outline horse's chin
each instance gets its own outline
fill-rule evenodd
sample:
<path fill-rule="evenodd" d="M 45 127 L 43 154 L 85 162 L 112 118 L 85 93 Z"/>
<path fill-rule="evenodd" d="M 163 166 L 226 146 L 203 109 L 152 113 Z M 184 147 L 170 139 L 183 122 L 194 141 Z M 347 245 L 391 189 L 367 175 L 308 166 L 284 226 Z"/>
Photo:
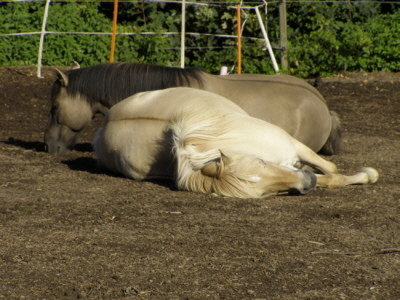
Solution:
<path fill-rule="evenodd" d="M 55 133 L 50 131 L 46 132 L 44 140 L 45 146 L 45 151 L 49 153 L 54 155 L 61 156 L 67 155 L 74 149 L 77 140 L 81 132 L 74 132 L 66 126 L 61 132 L 62 138 L 58 138 L 56 134 L 60 135 L 60 131 Z"/>
<path fill-rule="evenodd" d="M 73 147 L 67 147 L 64 145 L 58 143 L 54 144 L 51 144 L 45 143 L 45 152 L 46 152 L 53 155 L 62 156 L 68 155 Z"/>

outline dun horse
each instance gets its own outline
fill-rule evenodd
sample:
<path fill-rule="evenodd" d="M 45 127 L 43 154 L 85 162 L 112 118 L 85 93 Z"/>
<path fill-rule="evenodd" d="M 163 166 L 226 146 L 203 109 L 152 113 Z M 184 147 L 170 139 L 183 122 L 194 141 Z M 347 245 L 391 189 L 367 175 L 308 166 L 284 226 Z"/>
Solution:
<path fill-rule="evenodd" d="M 339 120 L 335 113 L 329 111 L 324 99 L 318 91 L 303 80 L 291 76 L 281 75 L 233 75 L 219 76 L 207 74 L 199 69 L 191 68 L 185 69 L 129 63 L 116 63 L 112 64 L 102 64 L 91 67 L 73 69 L 64 73 L 58 71 L 59 76 L 52 88 L 52 106 L 45 134 L 45 143 L 48 153 L 63 155 L 73 148 L 81 131 L 90 123 L 95 113 L 105 114 L 113 105 L 126 98 L 139 92 L 155 90 L 181 86 L 202 89 L 222 96 L 234 102 L 250 115 L 281 127 L 294 137 L 315 151 L 319 151 L 324 154 L 333 154 L 337 152 L 340 144 L 340 127 Z"/>
<path fill-rule="evenodd" d="M 360 173 L 350 176 L 338 174 L 336 165 L 323 159 L 308 147 L 295 139 L 280 127 L 250 116 L 240 107 L 223 97 L 210 92 L 197 89 L 180 87 L 140 93 L 125 100 L 112 107 L 106 116 L 103 127 L 99 129 L 93 142 L 94 151 L 100 165 L 115 172 L 121 173 L 128 177 L 140 180 L 157 178 L 174 180 L 180 190 L 215 194 L 228 197 L 257 198 L 284 193 L 293 192 L 305 194 L 316 186 L 327 187 L 339 187 L 351 184 L 364 184 L 378 181 L 378 171 L 372 168 L 363 168 Z M 309 166 L 315 173 L 300 167 L 304 165 Z"/>

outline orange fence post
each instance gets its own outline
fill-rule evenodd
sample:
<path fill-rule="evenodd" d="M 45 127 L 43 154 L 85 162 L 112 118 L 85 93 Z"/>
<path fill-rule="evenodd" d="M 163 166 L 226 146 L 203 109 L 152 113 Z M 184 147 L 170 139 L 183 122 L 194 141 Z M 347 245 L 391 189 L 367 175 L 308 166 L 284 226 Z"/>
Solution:
<path fill-rule="evenodd" d="M 112 32 L 112 36 L 110 54 L 110 62 L 113 62 L 114 60 L 115 45 L 116 39 L 117 20 L 118 10 L 118 0 L 114 0 L 114 10 L 113 17 Z"/>
<path fill-rule="evenodd" d="M 241 9 L 240 11 L 241 6 L 239 3 L 237 6 L 237 33 L 238 43 L 237 47 L 238 51 L 237 70 L 237 74 L 241 74 Z"/>

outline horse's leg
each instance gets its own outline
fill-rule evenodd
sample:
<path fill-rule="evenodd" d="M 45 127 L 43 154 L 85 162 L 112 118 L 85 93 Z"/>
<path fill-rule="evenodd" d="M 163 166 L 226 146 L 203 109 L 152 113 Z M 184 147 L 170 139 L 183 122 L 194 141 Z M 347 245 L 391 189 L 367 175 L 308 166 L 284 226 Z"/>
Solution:
<path fill-rule="evenodd" d="M 331 188 L 335 188 L 355 184 L 362 184 L 373 183 L 377 181 L 379 177 L 378 173 L 375 169 L 371 168 L 362 168 L 360 172 L 352 176 L 348 176 L 340 174 L 329 174 L 323 175 L 317 174 L 317 186 Z"/>
<path fill-rule="evenodd" d="M 379 173 L 375 169 L 371 168 L 362 168 L 360 172 L 352 176 L 347 176 L 340 174 L 338 174 L 337 167 L 335 164 L 324 159 L 317 154 L 309 148 L 303 144 L 294 139 L 294 143 L 296 151 L 301 163 L 308 165 L 322 172 L 324 174 L 317 174 L 317 186 L 331 188 L 340 187 L 353 184 L 362 184 L 373 183 L 377 181 L 379 177 Z"/>
<path fill-rule="evenodd" d="M 313 151 L 313 150 L 308 147 L 295 139 L 292 139 L 297 154 L 299 158 L 301 163 L 308 165 L 317 170 L 320 171 L 325 174 L 333 174 L 338 173 L 337 167 L 335 164 L 324 159 Z"/>

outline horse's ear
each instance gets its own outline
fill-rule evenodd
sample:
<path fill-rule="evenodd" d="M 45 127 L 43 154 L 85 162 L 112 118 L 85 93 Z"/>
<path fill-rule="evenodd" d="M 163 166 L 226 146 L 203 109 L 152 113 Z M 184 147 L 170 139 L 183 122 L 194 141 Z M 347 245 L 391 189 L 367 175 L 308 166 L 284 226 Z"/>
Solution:
<path fill-rule="evenodd" d="M 216 178 L 220 178 L 220 177 L 222 173 L 221 171 L 222 167 L 222 162 L 221 157 L 218 157 L 218 158 L 211 160 L 205 163 L 203 167 L 201 168 L 201 172 L 204 176 Z"/>
<path fill-rule="evenodd" d="M 221 156 L 207 162 L 204 165 L 201 169 L 201 173 L 206 176 L 216 178 L 220 178 L 224 172 L 226 166 L 230 165 L 231 161 L 231 159 L 225 155 L 220 151 Z"/>
<path fill-rule="evenodd" d="M 220 150 L 221 157 L 223 165 L 225 166 L 229 166 L 232 162 L 231 158 L 230 158 L 227 156 Z"/>
<path fill-rule="evenodd" d="M 71 70 L 78 69 L 80 68 L 80 64 L 78 62 L 74 61 L 73 66 L 72 64 Z"/>
<path fill-rule="evenodd" d="M 57 68 L 53 68 L 56 70 L 58 76 L 58 80 L 59 80 L 62 86 L 67 87 L 68 85 L 68 76 L 64 73 L 58 69 Z"/>

